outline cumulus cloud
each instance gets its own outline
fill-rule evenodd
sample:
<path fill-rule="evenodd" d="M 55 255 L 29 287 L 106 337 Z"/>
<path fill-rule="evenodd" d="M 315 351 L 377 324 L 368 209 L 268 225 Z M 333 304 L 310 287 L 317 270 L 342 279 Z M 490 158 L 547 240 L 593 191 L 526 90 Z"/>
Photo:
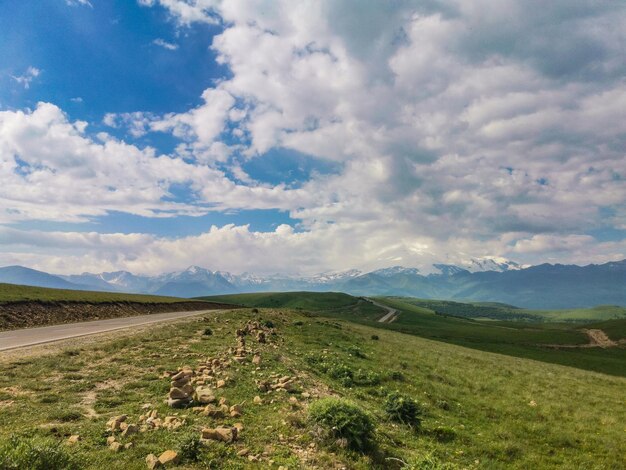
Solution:
<path fill-rule="evenodd" d="M 618 2 L 503 0 L 404 2 L 258 2 L 239 0 L 138 0 L 143 6 L 164 8 L 181 29 L 195 22 L 222 25 L 210 46 L 231 74 L 204 91 L 201 104 L 187 111 L 162 115 L 137 112 L 104 116 L 105 125 L 128 128 L 131 137 L 166 131 L 181 141 L 174 153 L 167 156 L 105 137 L 103 143 L 88 138 L 81 123 L 70 123 L 60 110 L 44 105 L 31 113 L 5 113 L 5 127 L 0 128 L 15 143 L 1 147 L 13 199 L 14 211 L 4 211 L 4 220 L 45 217 L 77 218 L 117 210 L 150 215 L 233 209 L 282 209 L 300 222 L 299 231 L 252 232 L 246 227 L 221 227 L 191 239 L 150 239 L 144 246 L 112 260 L 136 271 L 157 271 L 169 263 L 189 264 L 191 258 L 214 268 L 235 270 L 277 265 L 278 259 L 309 268 L 377 267 L 392 264 L 421 265 L 431 261 L 452 261 L 479 256 L 509 256 L 529 264 L 540 260 L 587 261 L 626 256 L 623 242 L 600 242 L 586 233 L 602 226 L 623 230 L 626 195 L 626 90 L 623 51 L 626 8 Z M 295 188 L 255 181 L 241 166 L 248 160 L 265 158 L 267 152 L 278 147 L 337 163 L 340 172 L 328 175 L 314 174 Z M 68 198 L 44 195 L 42 187 L 71 186 L 65 174 L 90 187 L 81 207 L 70 206 Z M 195 199 L 186 203 L 166 203 L 168 186 L 174 183 L 189 184 Z M 51 127 L 65 142 L 41 155 Z M 41 121 L 40 115 L 55 116 L 30 132 L 19 127 Z M 96 249 L 86 249 L 82 259 L 96 265 Z M 49 198 L 52 209 L 42 210 L 38 203 Z M 35 136 L 33 148 L 21 149 L 27 140 Z M 113 181 L 117 170 L 122 173 L 123 185 Z M 48 186 L 31 184 L 38 177 Z M 32 189 L 19 191 L 27 181 Z M 223 257 L 210 256 L 214 249 Z"/>

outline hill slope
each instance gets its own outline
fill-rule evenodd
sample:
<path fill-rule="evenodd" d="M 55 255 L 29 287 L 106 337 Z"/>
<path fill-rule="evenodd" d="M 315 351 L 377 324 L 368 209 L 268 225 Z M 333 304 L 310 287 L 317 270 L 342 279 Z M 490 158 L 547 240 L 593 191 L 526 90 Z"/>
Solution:
<path fill-rule="evenodd" d="M 626 444 L 623 437 L 626 412 L 623 401 L 626 380 L 576 369 L 494 354 L 334 319 L 307 317 L 303 312 L 267 310 L 252 315 L 249 309 L 229 312 L 227 319 L 221 313 L 111 340 L 99 340 L 53 354 L 0 362 L 0 400 L 3 418 L 0 422 L 0 466 L 20 448 L 52 449 L 88 469 L 117 468 L 144 469 L 146 456 L 170 449 L 178 453 L 180 468 L 348 468 L 358 470 L 410 468 L 505 468 L 509 469 L 622 468 Z M 324 428 L 309 421 L 311 407 L 328 396 L 343 397 L 368 414 L 374 426 L 370 444 L 362 453 L 343 449 L 335 439 L 324 439 Z M 218 375 L 203 378 L 218 399 L 223 398 L 228 406 L 239 404 L 236 417 L 167 408 L 164 399 L 170 387 L 170 374 L 185 365 L 202 374 L 208 356 Z M 396 391 L 417 402 L 421 410 L 422 424 L 418 429 L 392 420 L 385 410 L 389 394 Z M 246 327 L 248 320 L 273 325 L 262 344 L 252 334 L 246 337 L 247 352 L 242 361 L 234 361 L 230 349 L 237 346 L 235 331 Z M 241 429 L 234 442 L 208 441 L 207 445 L 197 445 L 201 429 L 236 425 Z M 108 419 L 126 414 L 126 424 L 144 426 L 144 433 L 107 432 Z M 283 375 L 291 381 L 290 391 L 259 391 L 259 384 L 276 384 Z M 156 430 L 147 425 L 145 414 L 154 409 L 161 423 Z M 117 453 L 108 448 L 106 440 L 111 435 L 121 448 Z M 80 437 L 75 445 L 65 445 L 72 434 Z M 163 422 L 182 423 L 168 430 Z M 253 351 L 258 355 L 260 363 L 252 364 Z M 201 336 L 208 327 L 214 332 L 211 336 Z M 22 469 L 29 453 L 21 453 Z M 215 389 L 217 378 L 226 382 Z"/>

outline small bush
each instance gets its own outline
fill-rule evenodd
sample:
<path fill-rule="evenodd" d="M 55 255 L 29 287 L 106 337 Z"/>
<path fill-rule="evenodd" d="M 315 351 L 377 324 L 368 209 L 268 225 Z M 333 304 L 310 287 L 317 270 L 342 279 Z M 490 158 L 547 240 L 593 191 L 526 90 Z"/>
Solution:
<path fill-rule="evenodd" d="M 379 340 L 379 336 L 375 334 L 373 334 L 372 336 L 371 334 L 371 339 L 374 340 Z"/>
<path fill-rule="evenodd" d="M 301 321 L 295 321 L 293 324 L 296 326 L 301 326 L 305 324 Z"/>
<path fill-rule="evenodd" d="M 262 324 L 267 328 L 274 328 L 274 324 L 271 320 L 267 320 Z"/>
<path fill-rule="evenodd" d="M 356 346 L 348 346 L 350 347 L 346 348 L 347 352 L 355 357 L 362 358 L 364 359 L 368 357 L 365 354 L 361 349 Z"/>
<path fill-rule="evenodd" d="M 203 334 L 205 336 L 209 336 L 213 335 L 213 333 L 212 329 L 207 327 L 204 331 Z"/>
<path fill-rule="evenodd" d="M 399 371 L 393 371 L 389 374 L 389 378 L 392 380 L 397 381 L 405 381 L 405 377 L 403 373 Z"/>
<path fill-rule="evenodd" d="M 257 308 L 253 308 L 251 311 L 251 313 L 256 314 L 260 313 L 259 312 L 259 311 Z"/>
<path fill-rule="evenodd" d="M 352 449 L 361 451 L 366 450 L 371 446 L 374 426 L 370 417 L 367 413 L 353 403 L 343 399 L 331 398 L 324 398 L 313 403 L 309 408 L 309 421 L 316 426 L 322 431 L 324 437 L 344 442 L 347 447 Z"/>
<path fill-rule="evenodd" d="M 202 448 L 202 444 L 199 437 L 195 435 L 190 435 L 185 437 L 182 441 L 180 445 L 180 456 L 183 461 L 190 462 L 195 462 L 200 460 Z"/>
<path fill-rule="evenodd" d="M 358 369 L 353 376 L 354 383 L 361 386 L 370 386 L 379 385 L 381 382 L 381 378 L 379 374 L 375 372 L 366 370 Z"/>
<path fill-rule="evenodd" d="M 55 442 L 46 440 L 29 440 L 22 438 L 12 437 L 3 444 L 0 444 L 0 469 L 5 470 L 21 470 L 25 469 L 34 470 L 76 470 L 81 467 L 78 462 L 71 457 L 64 448 Z"/>
<path fill-rule="evenodd" d="M 418 428 L 421 426 L 421 415 L 422 413 L 419 405 L 416 401 L 409 397 L 393 391 L 393 393 L 389 394 L 384 407 L 387 414 L 392 420 Z"/>

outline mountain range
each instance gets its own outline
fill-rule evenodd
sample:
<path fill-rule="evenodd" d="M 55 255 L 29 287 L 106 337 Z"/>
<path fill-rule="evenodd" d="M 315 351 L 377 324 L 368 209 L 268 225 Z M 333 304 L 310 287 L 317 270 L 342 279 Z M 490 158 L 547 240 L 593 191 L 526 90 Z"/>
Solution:
<path fill-rule="evenodd" d="M 391 295 L 450 300 L 502 302 L 524 308 L 543 309 L 581 308 L 604 304 L 626 305 L 626 260 L 586 266 L 551 264 L 523 267 L 513 262 L 491 259 L 482 259 L 465 266 L 435 264 L 431 273 L 423 274 L 416 268 L 396 266 L 364 273 L 354 269 L 342 272 L 324 273 L 308 277 L 299 277 L 279 275 L 261 276 L 246 273 L 239 275 L 192 266 L 185 270 L 154 276 L 143 276 L 124 271 L 70 275 L 55 275 L 20 266 L 0 267 L 0 282 L 45 287 L 137 293 L 187 297 L 246 292 L 283 291 L 340 291 L 355 295 Z"/>

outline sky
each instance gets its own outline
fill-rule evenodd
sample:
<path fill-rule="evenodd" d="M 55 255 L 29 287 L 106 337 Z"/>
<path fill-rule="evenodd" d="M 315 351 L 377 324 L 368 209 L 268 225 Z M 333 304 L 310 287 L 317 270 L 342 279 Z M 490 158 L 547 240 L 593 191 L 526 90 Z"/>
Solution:
<path fill-rule="evenodd" d="M 306 274 L 355 268 L 366 270 L 398 265 L 428 270 L 432 263 L 468 264 L 473 258 L 504 258 L 525 265 L 545 263 L 598 263 L 626 258 L 626 3 L 612 0 L 423 0 L 419 1 L 171 0 L 9 0 L 0 3 L 0 265 L 18 264 L 60 274 L 122 270 L 155 275 L 195 265 L 230 272 Z"/>

